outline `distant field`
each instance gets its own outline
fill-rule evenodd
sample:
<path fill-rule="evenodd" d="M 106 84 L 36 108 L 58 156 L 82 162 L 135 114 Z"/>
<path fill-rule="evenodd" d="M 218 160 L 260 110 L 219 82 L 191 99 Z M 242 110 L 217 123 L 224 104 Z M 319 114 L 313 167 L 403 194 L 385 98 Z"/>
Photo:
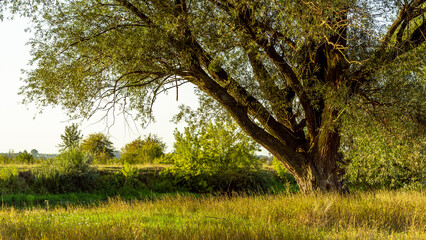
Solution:
<path fill-rule="evenodd" d="M 134 164 L 133 167 L 137 167 L 138 169 L 151 170 L 162 170 L 172 165 L 162 164 Z M 92 165 L 96 168 L 101 171 L 115 171 L 119 170 L 124 166 L 120 164 L 108 164 L 106 165 Z"/>
<path fill-rule="evenodd" d="M 26 171 L 38 168 L 42 164 L 0 164 L 0 169 L 14 167 L 18 169 L 18 171 Z M 136 165 L 131 165 L 138 168 L 139 169 L 143 169 L 160 170 L 168 167 L 171 165 L 163 164 L 134 164 Z M 95 164 L 92 166 L 101 171 L 115 171 L 120 169 L 124 166 L 120 164 L 111 164 L 101 165 Z"/>
<path fill-rule="evenodd" d="M 0 164 L 0 169 L 5 168 L 11 168 L 11 167 L 15 168 L 19 171 L 26 171 L 37 168 L 41 165 L 39 164 Z"/>
<path fill-rule="evenodd" d="M 346 197 L 320 194 L 307 197 L 299 194 L 289 195 L 282 194 L 249 196 L 245 195 L 231 196 L 176 196 L 164 195 L 153 200 L 126 201 L 116 198 L 93 206 L 71 205 L 64 207 L 51 207 L 47 204 L 42 207 L 16 209 L 12 207 L 4 208 L 0 211 L 0 239 L 426 239 L 426 194 L 421 192 L 380 191 L 364 193 L 358 192 Z"/>

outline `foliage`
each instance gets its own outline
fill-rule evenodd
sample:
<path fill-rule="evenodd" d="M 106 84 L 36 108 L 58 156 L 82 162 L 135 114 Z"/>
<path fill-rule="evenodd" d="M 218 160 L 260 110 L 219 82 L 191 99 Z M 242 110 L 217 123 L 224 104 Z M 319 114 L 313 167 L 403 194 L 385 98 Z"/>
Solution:
<path fill-rule="evenodd" d="M 25 192 L 28 190 L 28 186 L 26 186 L 25 182 L 19 177 L 19 173 L 18 169 L 14 166 L 7 166 L 0 168 L 0 192 L 2 195 L 17 191 L 17 190 L 21 192 Z"/>
<path fill-rule="evenodd" d="M 231 183 L 234 177 L 235 182 L 243 176 L 259 170 L 261 164 L 255 154 L 259 148 L 257 144 L 243 133 L 232 121 L 220 121 L 213 123 L 202 124 L 198 121 L 194 122 L 188 122 L 190 127 L 186 127 L 183 133 L 175 131 L 175 139 L 173 159 L 174 165 L 166 171 L 175 176 L 179 183 L 184 185 L 193 191 L 213 191 L 218 189 L 225 190 Z"/>
<path fill-rule="evenodd" d="M 288 170 L 284 167 L 282 163 L 280 162 L 275 158 L 273 158 L 272 163 L 273 168 L 277 173 L 280 178 L 284 178 L 288 173 Z"/>
<path fill-rule="evenodd" d="M 21 163 L 30 164 L 34 163 L 34 156 L 30 153 L 28 153 L 25 149 L 23 152 L 19 153 L 18 154 L 14 159 L 13 161 L 16 163 Z"/>
<path fill-rule="evenodd" d="M 369 86 L 375 86 L 396 80 L 381 71 L 404 59 L 404 63 L 412 63 L 410 58 L 415 57 L 414 64 L 406 68 L 408 75 L 425 64 L 424 46 L 426 27 L 424 14 L 425 0 L 414 1 L 360 0 L 288 1 L 265 0 L 243 1 L 206 0 L 192 1 L 137 1 L 117 0 L 113 1 L 85 0 L 45 2 L 46 1 L 5 1 L 14 10 L 32 17 L 35 36 L 31 42 L 33 66 L 27 71 L 22 92 L 27 102 L 36 102 L 42 107 L 52 104 L 64 106 L 72 116 L 91 117 L 95 111 L 113 112 L 117 110 L 127 113 L 129 109 L 136 110 L 143 122 L 151 119 L 153 103 L 159 94 L 189 82 L 218 102 L 248 135 L 271 151 L 297 178 L 304 193 L 317 190 L 343 190 L 339 180 L 337 161 L 340 138 L 341 119 L 346 104 L 361 96 L 371 97 L 372 91 L 367 91 Z M 397 100 L 408 103 L 405 98 Z"/>
<path fill-rule="evenodd" d="M 165 148 L 165 144 L 158 137 L 154 135 L 149 135 L 144 139 L 138 138 L 124 146 L 121 151 L 121 159 L 125 162 L 132 164 L 153 163 L 164 155 Z"/>
<path fill-rule="evenodd" d="M 123 167 L 123 168 L 120 169 L 120 173 L 124 176 L 126 185 L 127 184 L 130 184 L 135 180 L 139 173 L 139 169 L 127 163 L 125 163 Z"/>
<path fill-rule="evenodd" d="M 82 141 L 81 146 L 82 151 L 91 154 L 94 159 L 95 163 L 106 163 L 110 158 L 111 160 L 114 156 L 114 151 L 113 144 L 105 134 L 101 133 L 95 133 L 91 134 Z"/>
<path fill-rule="evenodd" d="M 277 174 L 277 176 L 281 182 L 287 184 L 287 185 L 292 184 L 296 184 L 296 181 L 293 175 L 285 168 L 283 164 L 274 157 L 273 156 L 272 163 L 273 168 L 276 172 Z M 289 186 L 285 186 L 288 188 L 289 188 Z"/>
<path fill-rule="evenodd" d="M 16 167 L 14 166 L 10 167 L 2 167 L 0 170 L 0 180 L 7 180 L 11 178 L 16 177 L 18 175 L 18 171 Z"/>
<path fill-rule="evenodd" d="M 173 164 L 174 162 L 174 161 L 173 157 L 174 153 L 167 153 L 163 155 L 162 156 L 161 158 L 157 160 L 159 164 Z"/>
<path fill-rule="evenodd" d="M 61 134 L 62 143 L 58 145 L 61 152 L 65 151 L 68 149 L 75 148 L 79 147 L 81 141 L 83 137 L 82 133 L 81 135 L 81 130 L 78 129 L 78 124 L 74 123 L 72 125 L 68 126 L 65 127 L 65 129 L 64 134 Z"/>
<path fill-rule="evenodd" d="M 120 169 L 120 171 L 124 176 L 126 178 L 133 178 L 137 176 L 138 174 L 138 169 L 135 167 L 128 164 L 124 164 L 123 168 Z"/>
<path fill-rule="evenodd" d="M 354 98 L 346 108 L 347 113 L 344 117 L 342 132 L 342 151 L 347 162 L 345 179 L 351 186 L 365 188 L 388 188 L 392 189 L 404 187 L 414 184 L 419 184 L 425 186 L 426 169 L 424 160 L 426 143 L 426 97 L 425 93 L 426 89 L 426 69 L 421 59 L 426 55 L 426 44 L 418 49 L 422 51 L 415 56 L 410 55 L 400 59 L 393 64 L 382 69 L 378 77 L 384 77 L 390 81 L 373 83 L 363 87 L 362 91 L 369 92 L 369 95 L 358 98 Z"/>
<path fill-rule="evenodd" d="M 93 160 L 90 155 L 76 148 L 70 148 L 55 158 L 50 160 L 46 160 L 36 172 L 35 174 L 37 182 L 34 184 L 39 187 L 38 191 L 42 191 L 44 190 L 51 193 L 61 193 L 87 191 L 93 188 L 97 177 L 97 174 L 91 166 Z"/>
<path fill-rule="evenodd" d="M 310 240 L 333 239 L 351 240 L 362 239 L 426 239 L 424 228 L 426 224 L 425 209 L 426 203 L 425 194 L 420 192 L 381 191 L 377 192 L 356 193 L 352 196 L 314 194 L 306 196 L 300 194 L 250 195 L 245 194 L 229 196 L 198 196 L 179 194 L 175 196 L 171 195 L 152 196 L 151 200 L 129 201 L 118 198 L 111 198 L 107 201 L 91 205 L 83 204 L 67 205 L 63 207 L 50 207 L 45 205 L 28 209 L 4 208 L 0 213 L 0 236 L 9 239 L 185 239 L 302 239 Z"/>
<path fill-rule="evenodd" d="M 5 154 L 0 154 L 0 163 L 5 164 L 7 164 L 12 163 L 12 159 L 8 156 Z"/>
<path fill-rule="evenodd" d="M 235 125 L 229 125 L 224 122 L 208 123 L 207 126 L 199 126 L 199 129 L 195 129 L 195 126 L 185 128 L 184 133 L 175 131 L 174 159 L 174 163 L 176 167 L 193 172 L 202 171 L 209 171 L 216 172 L 228 169 L 238 169 L 245 168 L 258 169 L 259 165 L 255 153 L 259 148 L 257 144 L 249 138 Z"/>
<path fill-rule="evenodd" d="M 356 122 L 352 119 L 348 124 L 348 129 L 344 141 L 344 153 L 346 162 L 345 171 L 346 169 L 345 179 L 350 186 L 370 189 L 373 188 L 381 188 L 394 189 L 409 186 L 409 185 L 419 183 L 425 186 L 426 167 L 424 158 L 425 154 L 425 137 L 423 134 L 413 133 L 409 136 L 406 136 L 408 128 L 404 128 L 388 129 L 393 125 L 386 125 L 372 121 Z M 386 120 L 391 120 L 389 114 Z"/>

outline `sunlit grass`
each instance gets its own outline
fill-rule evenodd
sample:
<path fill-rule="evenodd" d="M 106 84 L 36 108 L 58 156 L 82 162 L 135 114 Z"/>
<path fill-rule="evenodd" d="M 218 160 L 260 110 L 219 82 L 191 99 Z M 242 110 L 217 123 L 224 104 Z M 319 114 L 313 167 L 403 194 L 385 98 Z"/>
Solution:
<path fill-rule="evenodd" d="M 0 164 L 0 169 L 7 168 L 15 168 L 19 171 L 24 171 L 33 170 L 40 167 L 42 165 L 40 164 Z"/>
<path fill-rule="evenodd" d="M 345 197 L 333 194 L 305 196 L 299 194 L 289 195 L 279 194 L 273 195 L 203 196 L 163 196 L 155 200 L 127 202 L 117 198 L 93 206 L 72 205 L 52 208 L 48 205 L 26 209 L 3 208 L 0 213 L 0 236 L 4 239 L 425 239 L 426 213 L 426 197 L 424 193 L 412 192 L 381 191 L 373 193 L 356 193 Z"/>

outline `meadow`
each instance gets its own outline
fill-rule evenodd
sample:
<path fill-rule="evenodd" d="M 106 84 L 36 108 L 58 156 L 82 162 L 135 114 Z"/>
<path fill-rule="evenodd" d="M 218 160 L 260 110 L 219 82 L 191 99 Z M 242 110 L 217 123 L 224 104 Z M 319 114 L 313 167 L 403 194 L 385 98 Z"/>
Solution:
<path fill-rule="evenodd" d="M 354 185 L 349 195 L 340 195 L 336 193 L 317 193 L 309 195 L 301 194 L 294 179 L 281 165 L 260 163 L 257 168 L 199 168 L 208 171 L 194 174 L 186 168 L 176 168 L 180 162 L 172 164 L 91 164 L 86 156 L 77 149 L 60 155 L 56 158 L 33 164 L 0 164 L 0 189 L 1 199 L 0 222 L 0 239 L 275 239 L 426 239 L 426 197 L 424 184 L 416 182 L 397 189 L 382 188 L 370 189 Z"/>
<path fill-rule="evenodd" d="M 356 192 L 346 196 L 335 194 L 315 194 L 305 196 L 298 193 L 252 194 L 241 193 L 215 196 L 211 194 L 197 195 L 166 194 L 143 200 L 126 200 L 116 197 L 90 204 L 73 204 L 52 206 L 48 204 L 18 208 L 13 207 L 2 207 L 0 214 L 0 239 L 426 239 L 426 196 L 424 192 L 412 191 L 382 191 Z"/>

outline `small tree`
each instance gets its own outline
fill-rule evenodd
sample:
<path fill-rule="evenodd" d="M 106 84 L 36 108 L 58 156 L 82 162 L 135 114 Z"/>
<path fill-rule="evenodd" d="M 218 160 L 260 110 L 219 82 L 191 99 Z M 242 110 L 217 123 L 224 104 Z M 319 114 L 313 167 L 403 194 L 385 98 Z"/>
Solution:
<path fill-rule="evenodd" d="M 122 161 L 132 164 L 137 163 L 153 163 L 157 159 L 164 155 L 164 152 L 166 147 L 164 143 L 155 135 L 149 134 L 143 141 L 140 137 L 131 142 L 127 144 L 122 149 Z"/>
<path fill-rule="evenodd" d="M 113 144 L 105 134 L 101 133 L 92 133 L 94 134 L 90 134 L 87 138 L 82 141 L 81 145 L 81 149 L 85 152 L 89 153 L 90 154 L 94 157 L 95 161 L 99 163 L 104 163 L 108 160 L 114 157 L 114 149 Z"/>
<path fill-rule="evenodd" d="M 59 144 L 60 152 L 64 152 L 65 150 L 78 147 L 83 136 L 78 128 L 78 125 L 75 123 L 71 124 L 73 125 L 67 126 L 65 128 L 64 134 L 61 134 L 61 138 L 63 142 Z"/>

